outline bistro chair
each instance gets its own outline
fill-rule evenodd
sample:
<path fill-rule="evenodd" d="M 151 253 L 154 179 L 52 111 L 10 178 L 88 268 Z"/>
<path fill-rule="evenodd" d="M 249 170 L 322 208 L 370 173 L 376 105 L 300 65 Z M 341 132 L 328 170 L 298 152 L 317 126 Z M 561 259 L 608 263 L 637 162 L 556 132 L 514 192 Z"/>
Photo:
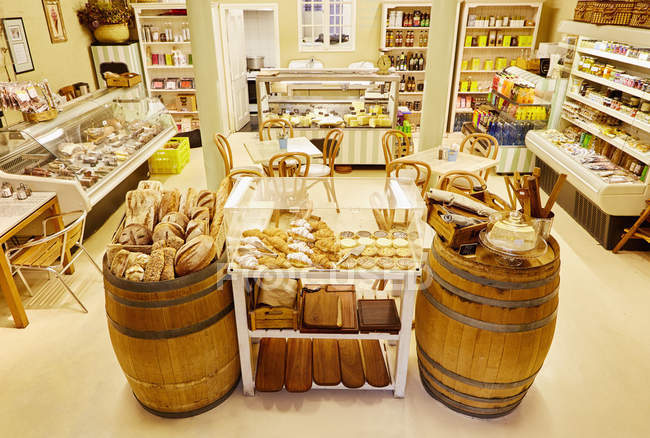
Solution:
<path fill-rule="evenodd" d="M 238 169 L 230 172 L 226 175 L 227 180 L 229 185 L 228 192 L 232 191 L 234 184 L 239 178 L 244 177 L 261 177 L 265 176 L 258 170 L 246 169 Z"/>
<path fill-rule="evenodd" d="M 311 159 L 308 154 L 301 152 L 285 152 L 273 156 L 269 161 L 268 167 L 266 169 L 270 177 L 304 177 L 308 175 L 310 168 Z"/>
<path fill-rule="evenodd" d="M 630 239 L 639 239 L 644 240 L 648 243 L 650 243 L 650 228 L 646 227 L 642 227 L 650 218 L 650 199 L 646 201 L 646 207 L 638 219 L 631 228 L 625 228 L 622 238 L 613 250 L 613 253 L 618 253 Z"/>
<path fill-rule="evenodd" d="M 83 245 L 83 240 L 86 218 L 86 211 L 81 210 L 50 216 L 43 221 L 43 235 L 16 247 L 9 249 L 7 255 L 11 268 L 16 271 L 31 295 L 31 290 L 24 278 L 21 271 L 26 270 L 42 271 L 54 274 L 67 291 L 73 296 L 84 312 L 88 312 L 86 308 L 69 286 L 63 279 L 62 274 L 70 268 L 79 256 L 83 253 L 90 259 L 93 265 L 101 275 L 102 271 Z M 61 230 L 47 236 L 48 223 L 53 220 L 59 220 L 68 215 L 79 215 L 76 219 Z M 75 246 L 77 250 L 66 264 L 65 257 Z"/>
<path fill-rule="evenodd" d="M 312 163 L 306 176 L 311 177 L 334 177 L 334 169 L 336 157 L 338 156 L 342 142 L 344 134 L 343 130 L 339 128 L 334 128 L 329 131 L 326 136 L 323 143 L 323 164 L 316 163 Z"/>
<path fill-rule="evenodd" d="M 259 130 L 259 140 L 262 141 L 267 140 L 271 140 L 272 138 L 271 128 L 282 128 L 281 137 L 287 136 L 293 139 L 294 135 L 293 127 L 288 120 L 282 119 L 276 118 L 278 119 L 269 119 L 265 121 L 260 125 Z M 264 134 L 266 133 L 266 139 L 264 135 Z"/>
<path fill-rule="evenodd" d="M 401 158 L 413 154 L 413 148 L 410 137 L 401 131 L 392 129 L 384 134 L 382 138 L 382 147 L 386 166 L 395 159 Z"/>
<path fill-rule="evenodd" d="M 502 210 L 512 210 L 516 207 L 509 202 L 503 199 L 497 195 L 489 192 L 487 188 L 487 184 L 483 178 L 478 174 L 465 171 L 450 171 L 439 178 L 436 188 L 438 189 L 457 193 L 477 199 L 485 203 L 494 208 L 495 206 Z"/>
<path fill-rule="evenodd" d="M 459 151 L 491 159 L 496 159 L 498 154 L 499 144 L 496 138 L 488 134 L 478 133 L 474 133 L 466 136 L 461 143 Z M 480 175 L 486 182 L 491 169 L 486 169 L 480 172 Z"/>
<path fill-rule="evenodd" d="M 423 199 L 427 191 L 431 179 L 432 173 L 431 167 L 426 162 L 411 160 L 404 160 L 402 161 L 393 161 L 386 166 L 386 171 L 387 177 L 391 177 L 391 176 L 399 178 L 401 173 L 405 177 L 413 179 L 417 187 L 421 190 L 421 194 Z"/>
<path fill-rule="evenodd" d="M 228 141 L 226 137 L 219 133 L 214 134 L 214 141 L 221 156 L 224 164 L 225 174 L 227 175 L 235 170 L 239 170 L 239 169 L 255 171 L 259 172 L 260 168 L 259 166 L 243 166 L 235 168 L 233 162 L 232 150 Z"/>

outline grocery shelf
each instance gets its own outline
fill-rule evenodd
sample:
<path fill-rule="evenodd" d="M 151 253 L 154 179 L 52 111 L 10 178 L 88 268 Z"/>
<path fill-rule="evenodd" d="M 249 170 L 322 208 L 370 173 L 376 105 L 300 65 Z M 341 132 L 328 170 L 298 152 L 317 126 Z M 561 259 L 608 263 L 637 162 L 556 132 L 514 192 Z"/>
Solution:
<path fill-rule="evenodd" d="M 386 27 L 386 30 L 423 30 L 427 31 L 431 28 L 427 27 Z"/>
<path fill-rule="evenodd" d="M 592 39 L 598 39 L 606 41 L 616 41 L 623 42 L 638 47 L 647 47 L 648 43 L 648 30 L 646 29 L 623 26 L 605 25 L 597 25 L 569 20 L 561 21 L 556 31 L 560 33 L 575 35 L 580 35 Z"/>
<path fill-rule="evenodd" d="M 167 111 L 171 114 L 178 115 L 194 115 L 198 114 L 198 111 L 179 111 L 169 110 Z"/>
<path fill-rule="evenodd" d="M 474 111 L 474 109 L 472 108 L 456 108 L 456 113 L 473 113 Z"/>
<path fill-rule="evenodd" d="M 631 65 L 638 66 L 643 68 L 650 69 L 650 60 L 642 60 L 630 57 L 624 55 L 616 54 L 599 50 L 581 47 L 576 47 L 576 52 L 597 57 L 628 64 Z"/>
<path fill-rule="evenodd" d="M 650 124 L 641 121 L 620 111 L 614 110 L 590 99 L 568 91 L 567 96 L 568 97 L 591 107 L 620 120 L 645 132 L 650 134 Z"/>
<path fill-rule="evenodd" d="M 458 94 L 461 95 L 469 94 L 484 95 L 490 94 L 490 92 L 488 91 L 473 91 L 475 92 L 469 91 L 459 91 Z"/>
<path fill-rule="evenodd" d="M 405 95 L 421 95 L 424 93 L 421 91 L 418 91 L 414 92 L 399 92 L 399 94 L 400 96 Z"/>
<path fill-rule="evenodd" d="M 155 42 L 151 41 L 152 42 L 140 42 L 141 44 L 146 45 L 191 45 L 191 41 L 177 42 L 163 42 L 159 41 Z"/>
<path fill-rule="evenodd" d="M 594 135 L 619 149 L 623 150 L 623 151 L 646 164 L 650 164 L 650 153 L 644 153 L 626 144 L 626 142 L 619 139 L 610 137 L 603 133 L 599 127 L 592 123 L 587 123 L 578 119 L 572 118 L 564 114 L 560 117 L 570 123 Z"/>
<path fill-rule="evenodd" d="M 469 30 L 493 30 L 512 29 L 516 30 L 529 29 L 535 29 L 536 26 L 479 26 L 467 26 L 466 29 Z"/>
<path fill-rule="evenodd" d="M 249 336 L 252 338 L 284 338 L 339 339 L 357 339 L 380 340 L 388 340 L 395 341 L 399 340 L 399 335 L 386 333 L 303 333 L 297 330 L 285 329 L 259 329 L 255 330 L 249 330 Z"/>
<path fill-rule="evenodd" d="M 147 69 L 158 70 L 163 70 L 168 69 L 166 70 L 181 69 L 193 69 L 195 65 L 189 64 L 191 65 L 174 65 L 170 66 L 166 65 L 147 65 L 146 67 Z"/>
<path fill-rule="evenodd" d="M 641 90 L 620 84 L 607 79 L 586 73 L 574 69 L 572 72 L 572 75 L 578 77 L 603 85 L 610 88 L 619 90 L 623 92 L 640 98 L 646 100 L 650 100 L 650 93 L 645 92 Z"/>
<path fill-rule="evenodd" d="M 196 89 L 151 89 L 151 94 L 158 93 L 177 93 L 192 92 L 196 92 Z"/>
<path fill-rule="evenodd" d="M 467 74 L 476 73 L 497 73 L 503 71 L 501 70 L 461 70 L 461 73 L 469 73 Z"/>
<path fill-rule="evenodd" d="M 414 47 L 400 46 L 398 47 L 394 46 L 392 47 L 382 47 L 379 49 L 383 51 L 398 50 L 411 50 L 426 51 L 428 47 L 420 47 L 416 46 Z"/>
<path fill-rule="evenodd" d="M 551 103 L 542 99 L 535 97 L 535 101 L 532 103 L 518 103 L 509 98 L 502 94 L 494 90 L 493 89 L 490 93 L 494 94 L 499 97 L 509 102 L 510 104 L 515 105 L 522 107 L 537 106 L 545 106 L 550 107 Z"/>
<path fill-rule="evenodd" d="M 183 19 L 184 20 L 188 20 L 188 15 L 141 15 L 138 17 L 140 20 L 147 19 L 154 19 L 158 20 L 163 19 L 179 20 Z M 163 3 L 164 7 L 160 7 L 159 9 L 164 9 L 173 8 L 173 4 Z M 183 9 L 187 6 L 183 5 Z"/>
<path fill-rule="evenodd" d="M 481 49 L 486 50 L 484 49 L 497 50 L 519 49 L 524 50 L 530 49 L 533 47 L 529 46 L 464 46 L 464 49 Z"/>

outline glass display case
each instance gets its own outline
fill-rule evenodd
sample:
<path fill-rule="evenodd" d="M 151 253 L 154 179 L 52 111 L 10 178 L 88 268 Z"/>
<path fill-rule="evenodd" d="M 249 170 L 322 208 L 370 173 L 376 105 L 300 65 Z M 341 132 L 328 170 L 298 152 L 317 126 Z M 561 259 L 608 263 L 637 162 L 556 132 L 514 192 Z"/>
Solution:
<path fill-rule="evenodd" d="M 238 271 L 265 270 L 289 270 L 312 271 L 334 270 L 377 271 L 419 271 L 422 260 L 426 208 L 419 190 L 410 179 L 359 178 L 242 178 L 237 181 L 225 206 L 226 240 L 228 254 L 232 269 Z"/>
<path fill-rule="evenodd" d="M 156 99 L 116 99 L 111 101 L 100 103 L 89 101 L 82 104 L 69 114 L 63 113 L 45 127 L 37 125 L 20 125 L 0 132 L 0 180 L 27 183 L 35 190 L 46 188 L 59 192 L 62 204 L 70 203 L 70 208 L 83 208 L 89 210 L 136 168 L 141 165 L 176 132 L 175 124 L 162 103 Z M 65 201 L 71 195 L 75 200 Z"/>

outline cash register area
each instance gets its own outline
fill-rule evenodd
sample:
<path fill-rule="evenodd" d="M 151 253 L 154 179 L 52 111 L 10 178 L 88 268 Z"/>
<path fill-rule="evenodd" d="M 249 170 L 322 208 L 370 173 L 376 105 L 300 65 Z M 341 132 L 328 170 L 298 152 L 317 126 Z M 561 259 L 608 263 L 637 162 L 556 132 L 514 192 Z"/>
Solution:
<path fill-rule="evenodd" d="M 555 339 L 544 366 L 520 407 L 506 417 L 487 421 L 463 416 L 432 400 L 419 382 L 414 339 L 411 343 L 405 399 L 397 399 L 375 391 L 312 391 L 303 394 L 277 393 L 245 397 L 240 389 L 216 410 L 192 418 L 170 420 L 151 415 L 139 407 L 128 386 L 113 353 L 106 326 L 102 279 L 83 257 L 78 260 L 73 286 L 90 312 L 80 319 L 76 304 L 53 281 L 31 299 L 22 287 L 20 291 L 31 322 L 29 330 L 14 330 L 7 303 L 0 301 L 1 389 L 0 427 L 2 436 L 186 437 L 291 436 L 328 437 L 365 436 L 545 437 L 560 436 L 644 436 L 650 414 L 650 394 L 646 380 L 650 355 L 650 304 L 648 263 L 650 256 L 647 252 L 625 252 L 614 254 L 604 249 L 559 206 L 555 212 L 554 234 L 562 250 L 562 291 Z M 155 176 L 170 188 L 205 187 L 202 150 L 193 148 L 189 165 L 180 175 Z M 123 207 L 114 212 L 103 226 L 84 243 L 95 260 L 100 260 L 123 214 Z M 250 160 L 243 147 L 236 146 L 237 138 L 247 134 L 234 134 L 235 163 Z M 504 179 L 493 174 L 489 187 L 505 196 Z M 350 174 L 355 177 L 383 177 L 384 170 L 359 170 Z M 36 290 L 48 278 L 35 273 L 28 278 Z M 610 400 L 618 400 L 614 410 Z"/>

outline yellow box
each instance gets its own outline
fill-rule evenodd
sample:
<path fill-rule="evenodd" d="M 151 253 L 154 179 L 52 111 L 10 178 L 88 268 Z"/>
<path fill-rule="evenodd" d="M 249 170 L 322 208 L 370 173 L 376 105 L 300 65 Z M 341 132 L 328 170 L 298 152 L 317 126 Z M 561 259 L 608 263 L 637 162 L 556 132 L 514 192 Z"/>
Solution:
<path fill-rule="evenodd" d="M 508 66 L 508 64 L 507 59 L 503 57 L 499 57 L 496 61 L 496 66 L 495 70 L 502 70 Z"/>
<path fill-rule="evenodd" d="M 460 86 L 460 90 L 461 92 L 465 92 L 469 91 L 469 82 L 467 81 L 461 81 Z"/>
<path fill-rule="evenodd" d="M 468 70 L 468 62 L 467 60 L 463 60 L 461 66 L 461 70 L 465 71 Z"/>
<path fill-rule="evenodd" d="M 465 47 L 471 47 L 472 45 L 472 36 L 466 36 L 465 41 Z"/>
<path fill-rule="evenodd" d="M 487 35 L 482 35 L 478 37 L 478 46 L 481 47 L 486 47 L 487 45 L 488 38 Z"/>
<path fill-rule="evenodd" d="M 484 66 L 484 70 L 487 71 L 495 70 L 494 69 L 494 61 L 492 60 L 485 60 Z"/>
<path fill-rule="evenodd" d="M 479 70 L 480 68 L 480 59 L 478 58 L 473 58 L 471 62 L 472 62 L 471 66 L 471 70 Z"/>
<path fill-rule="evenodd" d="M 478 90 L 478 82 L 476 81 L 471 81 L 470 90 L 472 92 L 477 92 Z"/>
<path fill-rule="evenodd" d="M 503 40 L 503 46 L 506 47 L 510 47 L 511 43 L 511 38 L 513 38 L 509 35 L 504 35 Z"/>

